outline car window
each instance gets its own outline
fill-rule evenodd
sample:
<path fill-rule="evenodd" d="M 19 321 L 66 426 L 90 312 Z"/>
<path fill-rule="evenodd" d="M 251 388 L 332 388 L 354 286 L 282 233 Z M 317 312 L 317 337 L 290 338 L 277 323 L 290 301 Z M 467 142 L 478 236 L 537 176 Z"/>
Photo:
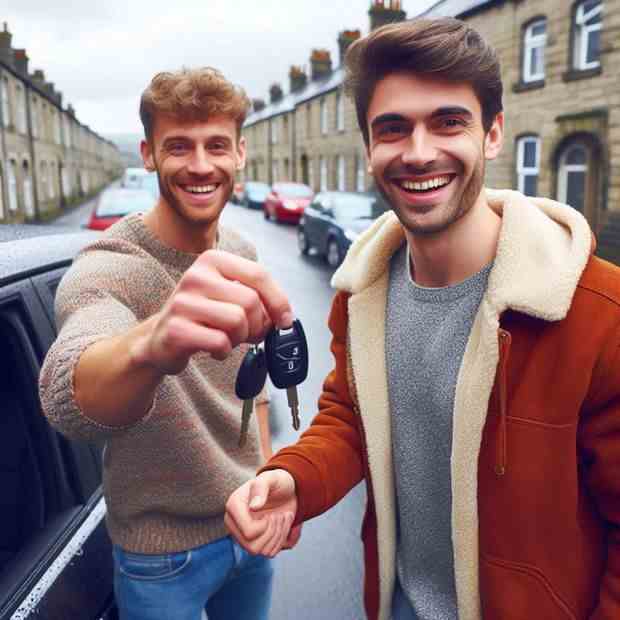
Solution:
<path fill-rule="evenodd" d="M 311 198 L 314 192 L 308 187 L 303 185 L 297 184 L 284 184 L 273 187 L 277 192 L 292 198 Z"/>
<path fill-rule="evenodd" d="M 331 204 L 335 217 L 340 218 L 352 219 L 375 218 L 380 214 L 380 208 L 377 202 L 374 198 L 362 195 L 350 194 L 344 194 L 332 200 Z"/>
<path fill-rule="evenodd" d="M 126 191 L 120 190 L 105 192 L 101 197 L 97 209 L 97 215 L 101 217 L 107 217 L 122 216 L 131 213 L 148 211 L 154 204 L 154 199 L 152 194 L 144 190 L 136 191 Z"/>

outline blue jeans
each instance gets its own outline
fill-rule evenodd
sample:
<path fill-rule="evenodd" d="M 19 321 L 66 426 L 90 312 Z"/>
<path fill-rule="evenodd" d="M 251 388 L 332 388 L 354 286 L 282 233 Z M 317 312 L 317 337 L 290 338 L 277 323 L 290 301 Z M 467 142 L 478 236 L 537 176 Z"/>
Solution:
<path fill-rule="evenodd" d="M 242 549 L 232 538 L 228 536 L 201 547 L 182 552 L 157 555 L 129 553 L 114 545 L 114 578 L 115 594 L 121 620 L 200 620 L 204 608 L 210 620 L 267 620 L 271 599 L 273 568 L 271 559 L 261 556 L 253 556 Z"/>

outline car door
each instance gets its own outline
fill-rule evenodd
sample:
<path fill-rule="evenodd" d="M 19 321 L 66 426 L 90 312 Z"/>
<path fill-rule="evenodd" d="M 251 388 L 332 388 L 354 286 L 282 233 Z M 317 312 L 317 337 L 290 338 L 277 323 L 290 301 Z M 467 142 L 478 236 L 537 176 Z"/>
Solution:
<path fill-rule="evenodd" d="M 116 613 L 113 598 L 111 545 L 104 525 L 105 505 L 101 491 L 101 452 L 99 446 L 70 442 L 53 430 L 41 413 L 38 395 L 38 376 L 43 357 L 55 336 L 52 305 L 54 291 L 63 269 L 6 284 L 0 288 L 0 401 L 0 489 L 0 620 L 115 619 Z"/>

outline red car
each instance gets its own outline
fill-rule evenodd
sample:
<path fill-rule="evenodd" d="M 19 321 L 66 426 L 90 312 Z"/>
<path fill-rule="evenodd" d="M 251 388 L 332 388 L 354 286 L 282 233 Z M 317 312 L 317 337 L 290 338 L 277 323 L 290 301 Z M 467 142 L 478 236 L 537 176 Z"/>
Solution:
<path fill-rule="evenodd" d="M 104 230 L 129 213 L 141 212 L 145 212 L 151 209 L 155 203 L 155 198 L 151 192 L 144 189 L 111 188 L 102 192 L 93 211 L 90 219 L 86 227 L 92 230 Z"/>
<path fill-rule="evenodd" d="M 272 186 L 272 190 L 267 197 L 264 203 L 264 215 L 265 219 L 275 219 L 275 221 L 284 221 L 292 223 L 298 223 L 303 213 L 306 206 L 312 201 L 314 194 L 311 188 L 306 185 L 298 183 L 277 183 Z"/>

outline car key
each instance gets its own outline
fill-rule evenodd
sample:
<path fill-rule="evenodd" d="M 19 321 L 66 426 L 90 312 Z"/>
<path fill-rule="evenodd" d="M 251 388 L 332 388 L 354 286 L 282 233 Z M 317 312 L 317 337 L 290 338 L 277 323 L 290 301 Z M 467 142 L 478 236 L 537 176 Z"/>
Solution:
<path fill-rule="evenodd" d="M 267 369 L 264 350 L 253 344 L 243 359 L 237 375 L 235 386 L 235 392 L 238 398 L 243 400 L 241 425 L 239 441 L 239 447 L 243 447 L 245 443 L 246 439 L 255 398 L 261 391 L 265 384 L 267 375 Z"/>
<path fill-rule="evenodd" d="M 265 353 L 269 375 L 273 383 L 278 389 L 286 388 L 288 404 L 291 411 L 294 429 L 298 430 L 300 426 L 297 386 L 306 379 L 308 371 L 308 350 L 306 338 L 300 321 L 296 319 L 289 330 L 270 329 L 265 341 Z"/>

